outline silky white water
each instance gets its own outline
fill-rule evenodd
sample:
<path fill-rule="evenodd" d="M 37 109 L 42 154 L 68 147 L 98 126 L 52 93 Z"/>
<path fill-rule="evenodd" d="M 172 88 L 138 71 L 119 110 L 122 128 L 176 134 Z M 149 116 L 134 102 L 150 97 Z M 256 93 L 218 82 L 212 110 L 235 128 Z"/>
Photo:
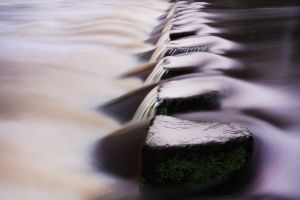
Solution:
<path fill-rule="evenodd" d="M 125 0 L 120 1 L 104 0 L 89 0 L 85 1 L 73 0 L 25 0 L 0 0 L 0 150 L 0 200 L 54 200 L 75 200 L 103 198 L 117 193 L 122 194 L 130 191 L 129 184 L 125 187 L 119 179 L 95 170 L 92 166 L 92 150 L 96 142 L 105 135 L 119 128 L 118 123 L 96 111 L 98 106 L 107 101 L 138 87 L 143 83 L 137 79 L 118 79 L 119 75 L 138 65 L 143 64 L 134 57 L 134 54 L 153 48 L 143 42 L 157 23 L 157 18 L 168 7 L 168 3 L 158 0 L 151 1 L 141 0 Z"/>

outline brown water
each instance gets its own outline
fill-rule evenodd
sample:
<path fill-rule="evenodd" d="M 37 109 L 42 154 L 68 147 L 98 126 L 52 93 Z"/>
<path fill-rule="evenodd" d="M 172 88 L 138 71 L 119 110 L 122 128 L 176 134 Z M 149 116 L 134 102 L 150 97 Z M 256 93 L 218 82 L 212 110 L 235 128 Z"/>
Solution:
<path fill-rule="evenodd" d="M 19 0 L 1 0 L 0 5 L 0 142 L 0 200 L 30 200 L 37 199 L 50 200 L 101 199 L 105 196 L 118 193 L 120 197 L 129 191 L 130 183 L 123 184 L 124 180 L 108 175 L 93 168 L 92 163 L 93 149 L 97 141 L 104 136 L 120 127 L 118 123 L 96 111 L 97 106 L 105 102 L 140 86 L 142 81 L 135 79 L 123 80 L 116 78 L 131 68 L 143 64 L 132 55 L 147 50 L 153 46 L 142 43 L 157 23 L 156 18 L 166 9 L 168 4 L 162 1 L 155 1 L 132 0 L 128 1 L 94 0 L 81 1 L 77 0 L 42 1 L 38 0 L 23 1 Z"/>

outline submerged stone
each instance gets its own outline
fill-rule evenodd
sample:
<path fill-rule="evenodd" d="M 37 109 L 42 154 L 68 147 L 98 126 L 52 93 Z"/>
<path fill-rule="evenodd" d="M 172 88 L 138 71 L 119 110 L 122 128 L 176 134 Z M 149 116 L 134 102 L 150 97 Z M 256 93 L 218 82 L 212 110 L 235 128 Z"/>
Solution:
<path fill-rule="evenodd" d="M 244 169 L 251 155 L 252 141 L 252 137 L 250 132 L 244 125 L 237 123 L 194 122 L 161 115 L 156 117 L 149 129 L 145 143 L 142 148 L 141 161 L 141 182 L 143 186 L 148 186 L 156 188 L 162 188 L 171 186 L 190 187 L 205 189 L 222 183 Z"/>

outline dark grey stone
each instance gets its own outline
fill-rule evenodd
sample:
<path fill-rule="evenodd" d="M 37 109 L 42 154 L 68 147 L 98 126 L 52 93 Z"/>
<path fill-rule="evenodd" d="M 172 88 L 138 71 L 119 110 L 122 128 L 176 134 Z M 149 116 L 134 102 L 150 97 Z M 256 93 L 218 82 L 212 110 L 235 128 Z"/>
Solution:
<path fill-rule="evenodd" d="M 217 82 L 213 80 L 203 80 L 194 78 L 175 81 L 173 81 L 162 84 L 158 87 L 158 93 L 157 100 L 158 102 L 156 110 L 156 115 L 171 115 L 185 112 L 201 110 L 215 110 L 219 108 L 221 104 L 221 100 L 224 94 L 222 83 Z"/>
<path fill-rule="evenodd" d="M 149 129 L 145 143 L 142 148 L 141 161 L 141 185 L 161 188 L 171 186 L 187 186 L 205 188 L 219 184 L 230 178 L 230 177 L 244 169 L 251 155 L 252 141 L 252 136 L 247 127 L 242 124 L 233 122 L 227 123 L 203 122 L 198 122 L 183 120 L 167 116 L 157 116 L 153 121 Z"/>

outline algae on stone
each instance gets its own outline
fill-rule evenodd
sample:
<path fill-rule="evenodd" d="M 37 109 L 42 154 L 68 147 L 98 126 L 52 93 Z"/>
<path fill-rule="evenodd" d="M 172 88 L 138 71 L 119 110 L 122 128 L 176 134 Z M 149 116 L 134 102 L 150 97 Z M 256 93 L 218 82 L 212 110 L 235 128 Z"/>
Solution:
<path fill-rule="evenodd" d="M 178 119 L 171 117 L 159 115 L 155 118 L 148 132 L 147 138 L 141 153 L 141 179 L 144 186 L 160 187 L 171 186 L 195 186 L 203 188 L 219 184 L 227 180 L 231 177 L 245 168 L 251 155 L 252 143 L 252 137 L 249 131 L 244 125 L 237 123 L 196 122 Z"/>
<path fill-rule="evenodd" d="M 246 162 L 247 147 L 241 146 L 228 152 L 221 153 L 217 155 L 210 154 L 200 159 L 198 155 L 193 155 L 191 159 L 179 158 L 174 158 L 170 159 L 163 163 L 159 166 L 156 172 L 158 176 L 158 181 L 160 185 L 166 185 L 170 183 L 175 183 L 179 184 L 183 183 L 188 184 L 195 184 L 199 185 L 203 184 L 207 185 L 211 183 L 222 181 L 223 179 L 227 178 L 232 174 L 238 171 L 243 168 Z"/>

